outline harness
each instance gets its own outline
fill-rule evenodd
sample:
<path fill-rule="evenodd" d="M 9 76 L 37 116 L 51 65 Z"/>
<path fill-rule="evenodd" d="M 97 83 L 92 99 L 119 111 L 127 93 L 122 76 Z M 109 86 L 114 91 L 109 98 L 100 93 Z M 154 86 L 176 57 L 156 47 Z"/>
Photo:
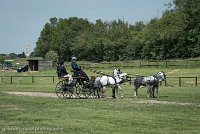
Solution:
<path fill-rule="evenodd" d="M 115 77 L 114 76 L 110 76 L 114 79 L 115 83 L 114 86 L 115 84 L 115 88 L 117 84 L 118 84 Z M 107 83 L 109 83 L 109 79 L 108 77 Z"/>
<path fill-rule="evenodd" d="M 122 77 L 119 76 L 121 75 L 116 75 L 118 76 L 103 76 L 108 78 L 107 79 L 106 82 L 107 80 L 107 85 L 101 85 L 104 84 L 100 82 L 102 78 L 103 77 L 99 77 L 99 78 L 96 82 L 96 86 L 99 87 L 103 88 L 101 87 L 106 86 L 110 86 L 114 87 L 112 86 L 116 87 L 119 83 L 120 84 L 124 82 Z M 112 85 L 109 79 L 109 78 L 113 78 L 114 82 Z M 118 83 L 117 81 L 117 77 L 120 79 Z"/>
<path fill-rule="evenodd" d="M 113 76 L 107 76 L 107 86 L 112 85 L 109 80 L 109 77 L 113 78 L 115 82 L 115 84 L 113 84 L 116 88 L 117 83 L 118 85 L 119 83 L 118 84 L 116 78 Z M 100 77 L 100 79 L 99 79 L 97 84 L 99 85 L 97 86 L 103 87 L 102 83 L 100 82 L 102 77 Z"/>

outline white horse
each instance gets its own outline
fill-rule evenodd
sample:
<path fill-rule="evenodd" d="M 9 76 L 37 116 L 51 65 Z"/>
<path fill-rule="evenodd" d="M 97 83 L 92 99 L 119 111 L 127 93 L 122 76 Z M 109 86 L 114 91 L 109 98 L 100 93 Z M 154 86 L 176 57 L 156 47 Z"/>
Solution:
<path fill-rule="evenodd" d="M 123 98 L 123 91 L 120 85 L 122 83 L 126 81 L 127 81 L 128 75 L 127 73 L 121 73 L 121 72 L 119 73 L 120 70 L 116 69 L 114 69 L 113 76 L 101 76 L 96 78 L 94 83 L 96 88 L 97 86 L 100 89 L 101 97 L 105 97 L 104 94 L 106 88 L 111 87 L 112 89 L 112 94 L 113 92 L 112 97 L 115 98 L 116 98 L 115 93 L 115 89 L 117 92 L 118 95 L 118 89 L 120 89 L 120 90 L 122 94 L 121 93 L 121 98 Z M 99 96 L 100 98 L 100 95 Z"/>
<path fill-rule="evenodd" d="M 166 76 L 164 72 L 162 71 L 160 72 L 159 72 L 156 74 L 152 76 L 148 76 L 146 77 L 138 75 L 136 77 L 134 80 L 134 96 L 137 96 L 138 94 L 138 89 L 141 85 L 149 88 L 147 90 L 148 96 L 148 97 L 152 97 L 155 98 L 154 93 L 155 87 L 156 89 L 156 93 L 158 98 L 158 90 L 159 82 L 160 82 L 166 79 Z"/>

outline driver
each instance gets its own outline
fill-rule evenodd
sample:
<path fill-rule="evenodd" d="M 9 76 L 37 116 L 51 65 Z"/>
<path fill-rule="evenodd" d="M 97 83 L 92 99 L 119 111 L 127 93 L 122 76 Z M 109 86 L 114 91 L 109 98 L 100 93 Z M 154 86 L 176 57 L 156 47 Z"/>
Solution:
<path fill-rule="evenodd" d="M 78 71 L 76 70 L 81 70 L 81 67 L 77 65 L 79 64 L 76 63 L 77 58 L 76 57 L 72 57 L 71 64 L 73 70 L 76 71 L 74 70 Z"/>
<path fill-rule="evenodd" d="M 89 77 L 87 75 L 76 62 L 77 60 L 77 58 L 76 57 L 72 57 L 71 60 L 71 66 L 74 72 L 75 77 L 76 76 L 81 76 L 86 78 L 84 79 L 88 82 L 89 81 Z"/>

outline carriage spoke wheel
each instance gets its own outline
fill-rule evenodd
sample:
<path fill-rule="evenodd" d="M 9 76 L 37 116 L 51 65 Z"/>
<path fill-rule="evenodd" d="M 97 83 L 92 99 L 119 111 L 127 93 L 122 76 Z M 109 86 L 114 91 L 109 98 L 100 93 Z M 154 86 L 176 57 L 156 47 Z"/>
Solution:
<path fill-rule="evenodd" d="M 60 81 L 56 86 L 55 90 L 56 94 L 59 98 L 64 98 L 63 93 L 64 89 L 63 91 L 64 87 L 63 81 Z"/>
<path fill-rule="evenodd" d="M 78 82 L 76 86 L 75 85 L 76 94 L 76 98 L 81 98 L 82 96 L 82 90 L 81 92 L 82 88 L 80 84 L 79 86 Z"/>
<path fill-rule="evenodd" d="M 73 87 L 71 87 L 67 85 L 66 84 L 65 90 L 63 92 L 63 96 L 66 98 L 73 98 Z"/>
<path fill-rule="evenodd" d="M 68 91 L 64 91 L 63 94 L 64 97 L 67 98 L 73 98 L 73 92 Z"/>
<path fill-rule="evenodd" d="M 93 90 L 90 86 L 91 85 L 87 84 L 85 85 L 84 85 L 82 89 L 82 93 L 85 98 L 88 98 L 92 95 L 94 95 Z"/>
<path fill-rule="evenodd" d="M 82 96 L 85 98 L 89 98 L 91 94 L 90 89 L 88 88 L 83 88 L 82 91 Z"/>

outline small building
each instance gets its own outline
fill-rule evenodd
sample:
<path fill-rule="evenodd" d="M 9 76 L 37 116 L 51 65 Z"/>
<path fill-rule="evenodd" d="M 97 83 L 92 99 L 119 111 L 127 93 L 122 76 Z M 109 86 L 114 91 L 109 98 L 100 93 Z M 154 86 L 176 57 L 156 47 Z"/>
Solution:
<path fill-rule="evenodd" d="M 47 61 L 45 60 L 41 57 L 32 57 L 34 58 L 30 58 L 26 61 L 28 61 L 28 64 L 30 71 L 38 71 L 42 70 L 51 69 L 52 67 L 52 61 Z"/>

